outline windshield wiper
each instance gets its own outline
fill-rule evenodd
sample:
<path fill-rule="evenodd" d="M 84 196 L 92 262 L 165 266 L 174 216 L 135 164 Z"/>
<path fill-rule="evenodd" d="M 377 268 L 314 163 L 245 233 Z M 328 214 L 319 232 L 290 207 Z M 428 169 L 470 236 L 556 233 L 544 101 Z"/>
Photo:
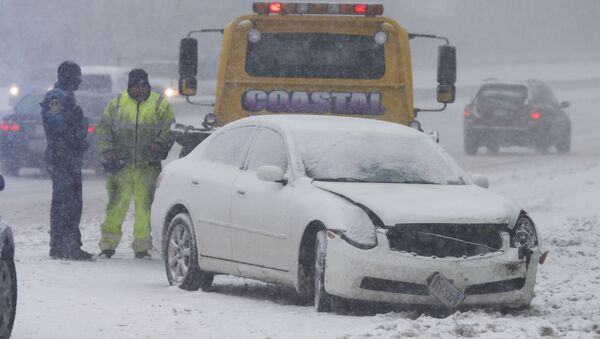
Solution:
<path fill-rule="evenodd" d="M 425 180 L 413 180 L 409 181 L 403 181 L 398 183 L 405 184 L 432 184 L 439 185 L 439 183 L 427 181 Z"/>
<path fill-rule="evenodd" d="M 356 178 L 344 177 L 338 177 L 336 178 L 313 178 L 314 181 L 319 181 L 338 182 L 368 182 L 365 180 Z"/>

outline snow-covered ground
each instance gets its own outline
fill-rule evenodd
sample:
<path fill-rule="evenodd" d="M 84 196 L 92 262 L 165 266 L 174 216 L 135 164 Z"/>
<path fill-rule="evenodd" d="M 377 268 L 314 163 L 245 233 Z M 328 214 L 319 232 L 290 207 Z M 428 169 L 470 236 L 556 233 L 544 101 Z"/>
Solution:
<path fill-rule="evenodd" d="M 468 98 L 461 98 L 444 113 L 422 113 L 420 118 L 426 130 L 437 129 L 441 135 L 441 142 L 466 170 L 489 176 L 491 189 L 515 199 L 532 215 L 550 253 L 546 262 L 539 271 L 535 297 L 530 310 L 503 313 L 498 310 L 475 310 L 454 313 L 448 316 L 374 306 L 350 314 L 319 314 L 311 307 L 297 304 L 293 291 L 287 288 L 228 276 L 216 277 L 214 292 L 188 292 L 168 286 L 162 260 L 141 261 L 134 259 L 131 249 L 132 218 L 130 214 L 123 227 L 124 238 L 114 259 L 86 263 L 52 260 L 48 258 L 48 233 L 50 181 L 34 170 L 23 170 L 20 178 L 7 178 L 7 189 L 0 193 L 0 213 L 15 233 L 19 296 L 14 338 L 363 338 L 450 338 L 454 337 L 519 338 L 559 337 L 566 338 L 600 338 L 600 204 L 600 117 L 597 104 L 600 99 L 600 85 L 586 90 L 579 88 L 565 88 L 555 91 L 560 100 L 571 100 L 571 107 L 567 110 L 573 119 L 573 151 L 567 155 L 538 155 L 528 149 L 514 148 L 502 150 L 499 155 L 466 156 L 462 152 L 462 109 Z M 87 172 L 84 183 L 84 205 L 82 229 L 85 250 L 96 252 L 106 199 L 104 181 Z M 177 117 L 182 121 L 199 121 L 200 116 L 189 115 Z"/>

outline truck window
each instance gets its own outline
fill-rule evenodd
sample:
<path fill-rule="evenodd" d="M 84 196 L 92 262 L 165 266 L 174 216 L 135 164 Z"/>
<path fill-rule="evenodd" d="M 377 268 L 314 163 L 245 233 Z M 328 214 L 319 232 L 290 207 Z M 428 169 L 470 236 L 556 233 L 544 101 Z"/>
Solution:
<path fill-rule="evenodd" d="M 380 79 L 385 73 L 384 46 L 376 43 L 372 36 L 318 33 L 262 33 L 259 42 L 248 42 L 246 53 L 245 69 L 250 76 L 259 77 L 323 78 L 328 79 Z"/>

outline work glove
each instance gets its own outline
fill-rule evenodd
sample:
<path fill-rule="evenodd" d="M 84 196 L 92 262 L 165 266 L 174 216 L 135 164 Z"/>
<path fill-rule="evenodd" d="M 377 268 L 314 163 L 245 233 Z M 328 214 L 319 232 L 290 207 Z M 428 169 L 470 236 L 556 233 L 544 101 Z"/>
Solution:
<path fill-rule="evenodd" d="M 115 153 L 111 151 L 108 151 L 103 153 L 103 159 L 102 164 L 105 171 L 105 172 L 109 173 L 113 173 L 117 172 L 122 169 L 125 165 L 125 160 L 119 158 Z"/>
<path fill-rule="evenodd" d="M 149 156 L 149 161 L 147 162 L 151 165 L 153 165 L 160 164 L 164 157 L 163 156 L 162 148 L 159 144 L 155 143 L 151 143 L 148 147 L 147 151 Z"/>

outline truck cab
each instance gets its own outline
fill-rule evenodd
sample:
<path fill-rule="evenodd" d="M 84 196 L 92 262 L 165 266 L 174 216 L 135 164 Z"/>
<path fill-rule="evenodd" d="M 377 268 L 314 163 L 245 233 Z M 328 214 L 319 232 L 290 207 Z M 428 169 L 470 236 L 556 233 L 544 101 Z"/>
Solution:
<path fill-rule="evenodd" d="M 438 47 L 438 77 L 437 100 L 444 104 L 453 102 L 455 96 L 456 60 L 454 47 L 447 45 L 447 39 L 431 35 L 411 34 L 391 18 L 383 17 L 383 4 L 307 3 L 255 2 L 252 7 L 254 14 L 238 17 L 223 29 L 214 108 L 218 126 L 251 115 L 280 113 L 336 115 L 378 119 L 408 125 L 415 120 L 416 113 L 425 109 L 415 108 L 413 102 L 413 83 L 409 39 L 422 37 L 444 39 L 446 44 Z M 179 69 L 179 92 L 188 99 L 197 94 L 198 43 L 193 35 L 217 30 L 193 31 L 181 41 Z"/>

